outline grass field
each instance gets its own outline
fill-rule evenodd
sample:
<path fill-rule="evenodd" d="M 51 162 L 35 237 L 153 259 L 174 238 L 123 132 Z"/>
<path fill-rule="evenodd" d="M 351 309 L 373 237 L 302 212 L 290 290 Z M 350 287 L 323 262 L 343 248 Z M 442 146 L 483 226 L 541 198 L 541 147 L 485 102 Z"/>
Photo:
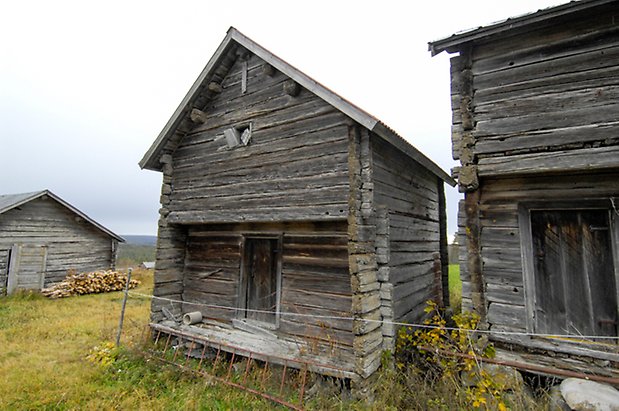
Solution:
<path fill-rule="evenodd" d="M 181 372 L 177 369 L 153 360 L 147 360 L 137 349 L 143 340 L 144 327 L 148 322 L 150 300 L 131 297 L 128 303 L 121 348 L 101 356 L 115 360 L 105 367 L 87 358 L 94 348 L 115 341 L 123 292 L 89 295 L 56 300 L 49 300 L 38 294 L 20 294 L 0 299 L 0 375 L 4 376 L 0 388 L 0 409 L 24 409 L 69 410 L 79 409 L 130 410 L 243 410 L 276 409 L 274 404 L 252 394 Z M 377 395 L 373 404 L 343 400 L 336 394 L 318 397 L 305 404 L 310 409 L 429 409 L 439 409 L 462 408 L 463 391 L 453 384 L 430 384 L 422 374 L 401 378 L 388 368 L 376 379 Z M 460 299 L 461 287 L 457 265 L 452 265 L 449 270 L 451 299 L 454 303 Z M 134 277 L 142 281 L 136 292 L 152 294 L 152 273 L 145 270 L 134 270 Z"/>
<path fill-rule="evenodd" d="M 223 386 L 206 384 L 205 380 L 182 374 L 175 369 L 148 361 L 132 352 L 121 351 L 114 365 L 106 368 L 86 360 L 87 355 L 94 347 L 115 340 L 123 292 L 105 294 L 89 295 L 56 300 L 49 300 L 37 294 L 25 294 L 0 298 L 0 373 L 3 377 L 0 386 L 0 409 L 46 409 L 50 410 L 81 409 L 122 409 L 161 410 L 184 409 L 193 410 L 272 409 L 273 405 L 244 392 Z M 130 347 L 139 341 L 145 325 L 148 321 L 149 300 L 129 298 L 123 338 L 123 347 Z M 137 270 L 135 277 L 144 281 L 137 291 L 150 294 L 152 287 L 152 276 Z"/>

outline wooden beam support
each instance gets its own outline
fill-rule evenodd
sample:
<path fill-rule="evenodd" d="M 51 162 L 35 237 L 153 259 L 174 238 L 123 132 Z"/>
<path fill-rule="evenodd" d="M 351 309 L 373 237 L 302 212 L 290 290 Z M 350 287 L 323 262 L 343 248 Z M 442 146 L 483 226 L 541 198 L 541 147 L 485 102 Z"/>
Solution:
<path fill-rule="evenodd" d="M 296 82 L 290 79 L 283 83 L 283 89 L 285 93 L 293 97 L 294 97 L 298 96 L 301 90 L 301 86 Z"/>
<path fill-rule="evenodd" d="M 207 114 L 204 112 L 196 108 L 191 109 L 190 117 L 191 121 L 196 124 L 204 124 L 207 120 Z"/>
<path fill-rule="evenodd" d="M 215 93 L 221 93 L 223 90 L 222 86 L 219 84 L 215 82 L 210 82 L 208 85 L 208 90 Z"/>
<path fill-rule="evenodd" d="M 247 49 L 243 47 L 239 47 L 236 52 L 237 56 L 242 60 L 246 61 L 250 59 L 251 55 L 251 52 Z"/>
<path fill-rule="evenodd" d="M 273 77 L 276 73 L 276 69 L 271 65 L 269 64 L 265 64 L 264 66 L 263 64 L 262 70 L 263 74 L 269 76 L 269 77 Z"/>

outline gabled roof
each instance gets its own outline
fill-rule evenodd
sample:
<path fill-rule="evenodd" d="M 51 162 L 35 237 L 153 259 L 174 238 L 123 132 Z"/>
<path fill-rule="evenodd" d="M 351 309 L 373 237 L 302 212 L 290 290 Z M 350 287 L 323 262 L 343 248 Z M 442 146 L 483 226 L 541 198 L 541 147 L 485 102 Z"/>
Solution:
<path fill-rule="evenodd" d="M 437 165 L 394 131 L 379 120 L 335 93 L 289 64 L 244 35 L 231 26 L 224 39 L 157 138 L 139 163 L 140 167 L 156 171 L 161 170 L 159 159 L 164 147 L 182 121 L 191 112 L 191 104 L 199 95 L 205 85 L 209 83 L 220 63 L 230 48 L 236 44 L 245 48 L 296 82 L 360 124 L 392 144 L 425 167 L 441 179 L 453 186 L 455 185 L 455 181 Z"/>
<path fill-rule="evenodd" d="M 545 9 L 540 10 L 520 16 L 509 18 L 505 20 L 488 25 L 454 34 L 446 38 L 427 43 L 429 50 L 433 56 L 438 54 L 445 50 L 450 53 L 458 51 L 463 44 L 500 36 L 515 30 L 527 30 L 533 25 L 542 25 L 547 24 L 550 20 L 568 16 L 574 13 L 613 3 L 617 3 L 617 0 L 580 0 Z"/>
<path fill-rule="evenodd" d="M 5 195 L 0 195 L 0 215 L 8 211 L 45 195 L 54 200 L 106 234 L 121 242 L 126 242 L 123 238 L 101 225 L 85 214 L 70 204 L 66 202 L 48 190 L 42 190 L 42 191 Z"/>

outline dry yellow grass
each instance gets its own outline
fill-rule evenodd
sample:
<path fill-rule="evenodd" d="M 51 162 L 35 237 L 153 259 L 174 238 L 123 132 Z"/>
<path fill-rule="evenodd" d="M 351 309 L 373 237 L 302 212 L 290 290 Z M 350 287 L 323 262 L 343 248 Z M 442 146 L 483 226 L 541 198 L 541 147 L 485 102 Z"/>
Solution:
<path fill-rule="evenodd" d="M 272 405 L 243 392 L 215 385 L 207 385 L 204 380 L 182 374 L 178 370 L 145 360 L 142 356 L 123 351 L 111 367 L 104 368 L 85 359 L 92 347 L 115 340 L 123 293 L 115 292 L 106 294 L 88 295 L 57 300 L 49 300 L 38 294 L 24 294 L 0 298 L 0 373 L 3 377 L 0 386 L 0 409 L 133 409 L 156 410 L 181 409 L 271 409 Z M 129 298 L 122 341 L 124 347 L 130 347 L 139 341 L 148 319 L 150 300 Z M 152 292 L 152 273 L 136 270 L 134 278 L 140 279 L 142 284 L 136 291 L 148 294 Z"/>

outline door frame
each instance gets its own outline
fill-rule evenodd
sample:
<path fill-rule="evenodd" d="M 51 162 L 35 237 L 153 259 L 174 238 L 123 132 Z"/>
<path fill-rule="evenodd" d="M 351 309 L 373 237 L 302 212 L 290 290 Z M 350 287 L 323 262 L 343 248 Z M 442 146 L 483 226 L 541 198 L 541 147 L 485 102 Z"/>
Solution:
<path fill-rule="evenodd" d="M 44 286 L 46 271 L 48 248 L 47 244 L 27 243 L 18 243 L 13 245 L 10 251 L 10 256 L 9 269 L 7 275 L 7 295 L 12 293 L 18 288 L 21 263 L 21 252 L 24 246 L 35 247 L 39 247 L 43 249 L 43 256 L 41 268 L 41 273 L 37 290 L 40 291 Z"/>
<path fill-rule="evenodd" d="M 280 322 L 282 283 L 283 237 L 283 233 L 243 233 L 240 248 L 240 256 L 241 254 L 239 285 L 237 296 L 237 309 L 236 318 L 245 321 L 258 324 L 263 328 L 274 329 L 279 328 Z M 248 264 L 246 252 L 246 244 L 247 240 L 256 240 L 254 239 L 276 240 L 277 247 L 276 251 L 276 300 L 275 319 L 274 323 L 270 323 L 253 319 L 248 319 L 245 312 L 246 306 L 246 299 L 248 283 Z"/>
<path fill-rule="evenodd" d="M 601 200 L 592 200 L 560 201 L 539 201 L 519 203 L 518 223 L 520 231 L 521 254 L 523 273 L 525 307 L 526 317 L 526 330 L 530 333 L 536 333 L 535 307 L 537 306 L 535 279 L 531 218 L 531 211 L 561 211 L 594 210 L 604 211 L 608 213 L 612 259 L 614 264 L 615 290 L 617 301 L 617 318 L 619 318 L 619 217 L 607 199 Z"/>
<path fill-rule="evenodd" d="M 13 247 L 12 246 L 8 247 L 9 246 L 4 247 L 0 249 L 2 250 L 6 250 L 7 254 L 6 264 L 5 269 L 5 276 L 4 283 L 0 283 L 0 296 L 9 294 L 8 293 L 8 279 L 11 261 L 11 255 Z"/>

